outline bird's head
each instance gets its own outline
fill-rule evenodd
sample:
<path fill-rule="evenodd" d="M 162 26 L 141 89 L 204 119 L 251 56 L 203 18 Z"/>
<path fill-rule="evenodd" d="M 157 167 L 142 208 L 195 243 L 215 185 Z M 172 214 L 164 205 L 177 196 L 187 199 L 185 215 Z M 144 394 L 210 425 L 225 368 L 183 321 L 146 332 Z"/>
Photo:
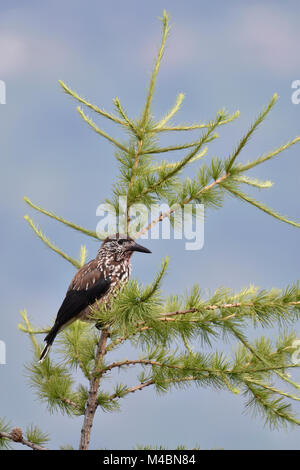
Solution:
<path fill-rule="evenodd" d="M 132 238 L 125 234 L 121 234 L 117 233 L 117 234 L 107 237 L 103 242 L 99 250 L 98 255 L 106 254 L 108 256 L 114 255 L 115 260 L 129 259 L 135 251 L 146 253 L 151 253 L 150 250 L 136 243 Z"/>

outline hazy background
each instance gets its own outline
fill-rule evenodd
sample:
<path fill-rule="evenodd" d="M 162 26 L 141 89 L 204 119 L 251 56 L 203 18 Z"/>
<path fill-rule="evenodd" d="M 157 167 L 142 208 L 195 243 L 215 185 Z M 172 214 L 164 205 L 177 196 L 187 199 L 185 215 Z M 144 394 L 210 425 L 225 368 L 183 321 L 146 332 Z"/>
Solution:
<path fill-rule="evenodd" d="M 52 436 L 51 447 L 69 443 L 77 448 L 82 418 L 69 419 L 58 414 L 49 415 L 46 407 L 37 400 L 25 377 L 23 364 L 32 358 L 28 338 L 17 329 L 20 309 L 26 308 L 31 319 L 38 326 L 49 324 L 55 315 L 75 270 L 72 266 L 46 248 L 36 237 L 22 217 L 28 212 L 52 240 L 71 255 L 78 256 L 80 244 L 86 242 L 91 259 L 99 246 L 96 242 L 30 210 L 22 200 L 23 194 L 42 206 L 93 230 L 99 220 L 95 214 L 96 208 L 110 193 L 117 170 L 112 146 L 89 129 L 76 112 L 76 103 L 61 91 L 57 79 L 62 79 L 80 94 L 109 111 L 113 110 L 112 99 L 117 96 L 133 118 L 140 113 L 160 36 L 160 23 L 157 18 L 165 7 L 171 15 L 173 26 L 159 79 L 152 110 L 158 118 L 173 104 L 177 92 L 186 92 L 184 106 L 174 121 L 180 123 L 212 119 L 219 108 L 226 107 L 230 111 L 241 110 L 241 119 L 220 129 L 220 139 L 211 144 L 208 156 L 225 157 L 235 146 L 239 138 L 275 92 L 281 96 L 276 108 L 257 132 L 243 153 L 242 159 L 248 160 L 283 143 L 299 134 L 300 107 L 291 103 L 291 81 L 300 79 L 299 30 L 300 5 L 298 1 L 187 1 L 122 1 L 70 0 L 45 2 L 2 0 L 0 6 L 0 78 L 7 84 L 7 105 L 0 105 L 1 191 L 1 315 L 0 338 L 7 343 L 7 365 L 0 367 L 0 414 L 22 428 L 31 423 L 37 424 Z M 197 281 L 203 288 L 216 289 L 220 284 L 237 290 L 252 283 L 263 288 L 284 287 L 298 279 L 300 230 L 275 220 L 251 206 L 228 199 L 222 210 L 210 212 L 206 220 L 204 249 L 197 252 L 185 251 L 183 240 L 143 242 L 153 251 L 152 256 L 134 255 L 132 274 L 144 282 L 150 281 L 160 265 L 160 259 L 167 254 L 171 257 L 169 273 L 164 283 L 165 292 L 182 292 Z M 243 397 L 192 387 L 186 391 L 178 391 L 159 397 L 150 388 L 122 400 L 122 413 L 97 415 L 92 437 L 92 448 L 131 448 L 137 444 L 161 445 L 173 448 L 180 443 L 190 447 L 240 449 L 299 449 L 300 430 L 272 431 L 263 427 L 263 421 L 243 413 Z M 299 220 L 299 147 L 294 146 L 279 158 L 256 168 L 253 175 L 275 181 L 274 188 L 259 192 L 257 197 L 284 214 Z M 94 115 L 95 122 L 116 137 L 127 137 L 107 122 Z M 177 142 L 187 139 L 187 135 L 169 138 Z"/>

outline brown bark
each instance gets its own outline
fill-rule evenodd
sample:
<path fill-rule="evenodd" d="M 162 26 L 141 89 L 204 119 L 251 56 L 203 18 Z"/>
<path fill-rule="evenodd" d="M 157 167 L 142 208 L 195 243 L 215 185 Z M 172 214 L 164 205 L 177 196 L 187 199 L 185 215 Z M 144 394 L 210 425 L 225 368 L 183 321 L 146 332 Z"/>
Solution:
<path fill-rule="evenodd" d="M 94 370 L 93 371 L 90 382 L 90 386 L 88 398 L 84 416 L 84 420 L 83 425 L 81 431 L 81 437 L 80 441 L 79 450 L 88 450 L 90 441 L 90 437 L 94 418 L 98 404 L 97 402 L 97 398 L 101 376 L 99 373 L 99 365 L 103 358 L 106 352 L 106 346 L 109 335 L 109 332 L 107 328 L 102 330 L 100 339 L 97 347 Z"/>
<path fill-rule="evenodd" d="M 26 446 L 34 450 L 50 450 L 46 448 L 27 440 L 23 437 L 22 430 L 19 428 L 14 428 L 10 433 L 4 432 L 0 432 L 0 438 L 2 438 L 10 440 L 14 442 L 16 442 Z"/>

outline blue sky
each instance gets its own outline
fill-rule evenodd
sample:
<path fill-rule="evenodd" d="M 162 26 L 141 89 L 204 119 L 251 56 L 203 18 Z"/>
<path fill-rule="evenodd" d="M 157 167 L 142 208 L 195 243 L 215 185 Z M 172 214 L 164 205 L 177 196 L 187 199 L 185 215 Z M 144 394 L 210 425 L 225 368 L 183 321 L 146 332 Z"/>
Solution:
<path fill-rule="evenodd" d="M 1 183 L 0 187 L 1 235 L 1 273 L 2 298 L 0 337 L 7 344 L 7 366 L 0 366 L 0 413 L 21 427 L 35 422 L 52 436 L 51 447 L 68 443 L 77 446 L 82 418 L 72 419 L 48 412 L 36 399 L 24 374 L 24 363 L 30 360 L 31 353 L 27 338 L 17 330 L 20 309 L 26 308 L 31 319 L 38 325 L 49 324 L 54 317 L 74 271 L 73 267 L 48 250 L 33 234 L 22 217 L 28 211 L 53 241 L 73 256 L 78 256 L 80 244 L 86 243 L 90 257 L 94 256 L 98 247 L 97 243 L 29 210 L 21 198 L 26 195 L 33 201 L 84 226 L 95 229 L 97 224 L 96 207 L 110 192 L 117 173 L 112 146 L 88 129 L 76 112 L 76 104 L 61 91 L 57 80 L 62 79 L 80 94 L 109 111 L 113 109 L 112 99 L 118 96 L 130 115 L 137 116 L 140 112 L 160 37 L 160 24 L 157 19 L 164 7 L 171 15 L 173 26 L 159 78 L 153 109 L 155 116 L 162 116 L 173 103 L 177 92 L 185 92 L 186 98 L 176 122 L 201 121 L 211 119 L 219 108 L 242 111 L 239 120 L 220 129 L 220 138 L 210 146 L 208 158 L 213 155 L 224 157 L 233 149 L 242 134 L 275 92 L 281 97 L 275 109 L 254 136 L 240 158 L 245 161 L 272 149 L 299 134 L 300 106 L 291 103 L 291 81 L 300 79 L 299 26 L 300 3 L 296 1 L 275 2 L 193 1 L 113 2 L 73 0 L 44 2 L 3 0 L 0 7 L 0 77 L 7 85 L 7 105 L 0 105 Z M 146 260 L 137 254 L 133 261 L 133 276 L 146 283 L 151 280 L 164 255 L 171 255 L 169 273 L 164 284 L 165 292 L 182 292 L 196 282 L 206 289 L 214 289 L 222 285 L 237 290 L 252 283 L 263 288 L 285 287 L 298 279 L 299 255 L 299 230 L 275 220 L 253 208 L 233 200 L 227 200 L 222 210 L 207 213 L 204 248 L 196 253 L 184 251 L 184 240 L 147 241 L 153 255 Z M 244 414 L 242 397 L 192 387 L 186 391 L 174 391 L 170 395 L 157 397 L 150 389 L 126 399 L 121 414 L 98 414 L 93 434 L 93 448 L 132 448 L 135 444 L 175 446 L 179 443 L 189 446 L 260 449 L 299 448 L 300 430 L 274 431 L 264 428 L 261 420 Z M 294 219 L 299 220 L 299 147 L 294 146 L 279 158 L 257 168 L 253 176 L 274 181 L 273 189 L 259 192 L 259 199 Z M 109 123 L 100 120 L 98 124 L 119 138 L 125 137 Z M 234 344 L 226 344 L 226 350 L 234 349 Z"/>

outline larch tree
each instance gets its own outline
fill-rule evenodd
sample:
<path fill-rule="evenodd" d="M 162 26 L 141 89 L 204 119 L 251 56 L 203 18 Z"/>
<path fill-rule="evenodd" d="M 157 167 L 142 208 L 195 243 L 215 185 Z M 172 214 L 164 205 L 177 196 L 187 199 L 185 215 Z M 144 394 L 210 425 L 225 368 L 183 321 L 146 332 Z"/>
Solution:
<path fill-rule="evenodd" d="M 53 354 L 42 363 L 38 362 L 43 343 L 37 339 L 50 328 L 38 329 L 32 325 L 25 310 L 21 313 L 23 320 L 19 328 L 28 335 L 33 347 L 33 360 L 26 370 L 39 399 L 46 404 L 50 412 L 55 411 L 70 416 L 83 416 L 79 449 L 89 449 L 94 419 L 103 411 L 112 412 L 120 409 L 124 398 L 148 387 L 166 394 L 174 388 L 184 389 L 193 384 L 229 391 L 246 396 L 246 407 L 260 413 L 264 420 L 272 427 L 300 424 L 291 406 L 293 400 L 300 401 L 299 384 L 291 374 L 299 365 L 296 336 L 293 328 L 300 315 L 300 289 L 298 283 L 281 289 L 260 290 L 252 286 L 239 292 L 232 292 L 232 287 L 219 289 L 210 296 L 204 295 L 198 284 L 191 287 L 185 292 L 164 296 L 160 288 L 169 261 L 165 258 L 153 282 L 145 286 L 135 280 L 130 281 L 112 301 L 109 308 L 103 306 L 91 312 L 91 320 L 105 325 L 99 332 L 92 323 L 77 321 L 60 333 L 54 359 Z M 167 218 L 173 226 L 182 219 L 182 210 L 189 204 L 192 208 L 192 215 L 196 216 L 196 205 L 203 204 L 207 212 L 212 208 L 220 209 L 226 197 L 233 197 L 254 206 L 268 215 L 299 228 L 300 224 L 287 218 L 246 193 L 244 187 L 269 188 L 273 183 L 247 176 L 248 171 L 278 156 L 299 141 L 300 136 L 244 164 L 239 163 L 239 156 L 256 129 L 260 126 L 275 104 L 277 97 L 276 93 L 238 142 L 231 154 L 222 159 L 207 157 L 209 143 L 218 137 L 216 130 L 237 119 L 240 113 L 229 114 L 222 109 L 208 122 L 183 125 L 170 123 L 182 104 L 184 96 L 181 92 L 177 97 L 174 105 L 162 118 L 156 119 L 150 111 L 157 77 L 170 27 L 168 15 L 164 10 L 162 20 L 162 36 L 143 110 L 137 120 L 129 117 L 118 97 L 114 99 L 114 112 L 108 112 L 82 98 L 66 84 L 60 81 L 63 91 L 79 104 L 77 111 L 87 126 L 113 145 L 119 168 L 119 175 L 112 189 L 112 198 L 104 200 L 119 219 L 125 219 L 127 231 L 137 238 Z M 46 449 L 48 436 L 35 425 L 24 431 L 0 420 L 0 446 L 8 447 L 15 442 L 36 449 Z M 26 215 L 25 219 L 41 241 L 77 269 L 85 264 L 86 248 L 82 244 L 79 259 L 75 259 L 60 249 L 37 227 L 32 218 Z M 87 236 L 98 240 L 103 238 L 100 234 L 69 221 L 35 204 L 25 197 L 25 202 L 33 209 Z M 129 136 L 127 143 L 120 142 L 103 130 L 86 114 L 89 110 L 97 117 L 106 118 L 122 128 Z M 115 370 L 137 368 L 136 383 L 113 383 L 109 392 L 103 390 L 103 380 Z M 132 217 L 132 210 L 138 203 L 149 209 L 151 204 L 167 203 L 169 209 L 147 222 Z M 262 335 L 252 342 L 246 337 L 251 326 L 276 327 L 284 324 L 290 327 L 283 333 L 281 328 L 273 342 Z M 188 133 L 201 134 L 184 144 L 160 146 L 159 139 L 164 134 Z M 213 351 L 212 339 L 229 337 L 237 343 L 233 355 Z M 176 161 L 165 160 L 162 156 L 180 150 L 183 157 Z M 129 343 L 137 353 L 130 358 L 124 358 L 123 351 Z M 185 168 L 195 164 L 194 178 L 184 176 Z M 119 200 L 127 197 L 125 213 L 121 213 Z M 203 343 L 210 352 L 194 349 Z M 118 354 L 119 360 L 111 360 L 111 353 Z M 101 441 L 96 443 L 101 448 Z"/>

